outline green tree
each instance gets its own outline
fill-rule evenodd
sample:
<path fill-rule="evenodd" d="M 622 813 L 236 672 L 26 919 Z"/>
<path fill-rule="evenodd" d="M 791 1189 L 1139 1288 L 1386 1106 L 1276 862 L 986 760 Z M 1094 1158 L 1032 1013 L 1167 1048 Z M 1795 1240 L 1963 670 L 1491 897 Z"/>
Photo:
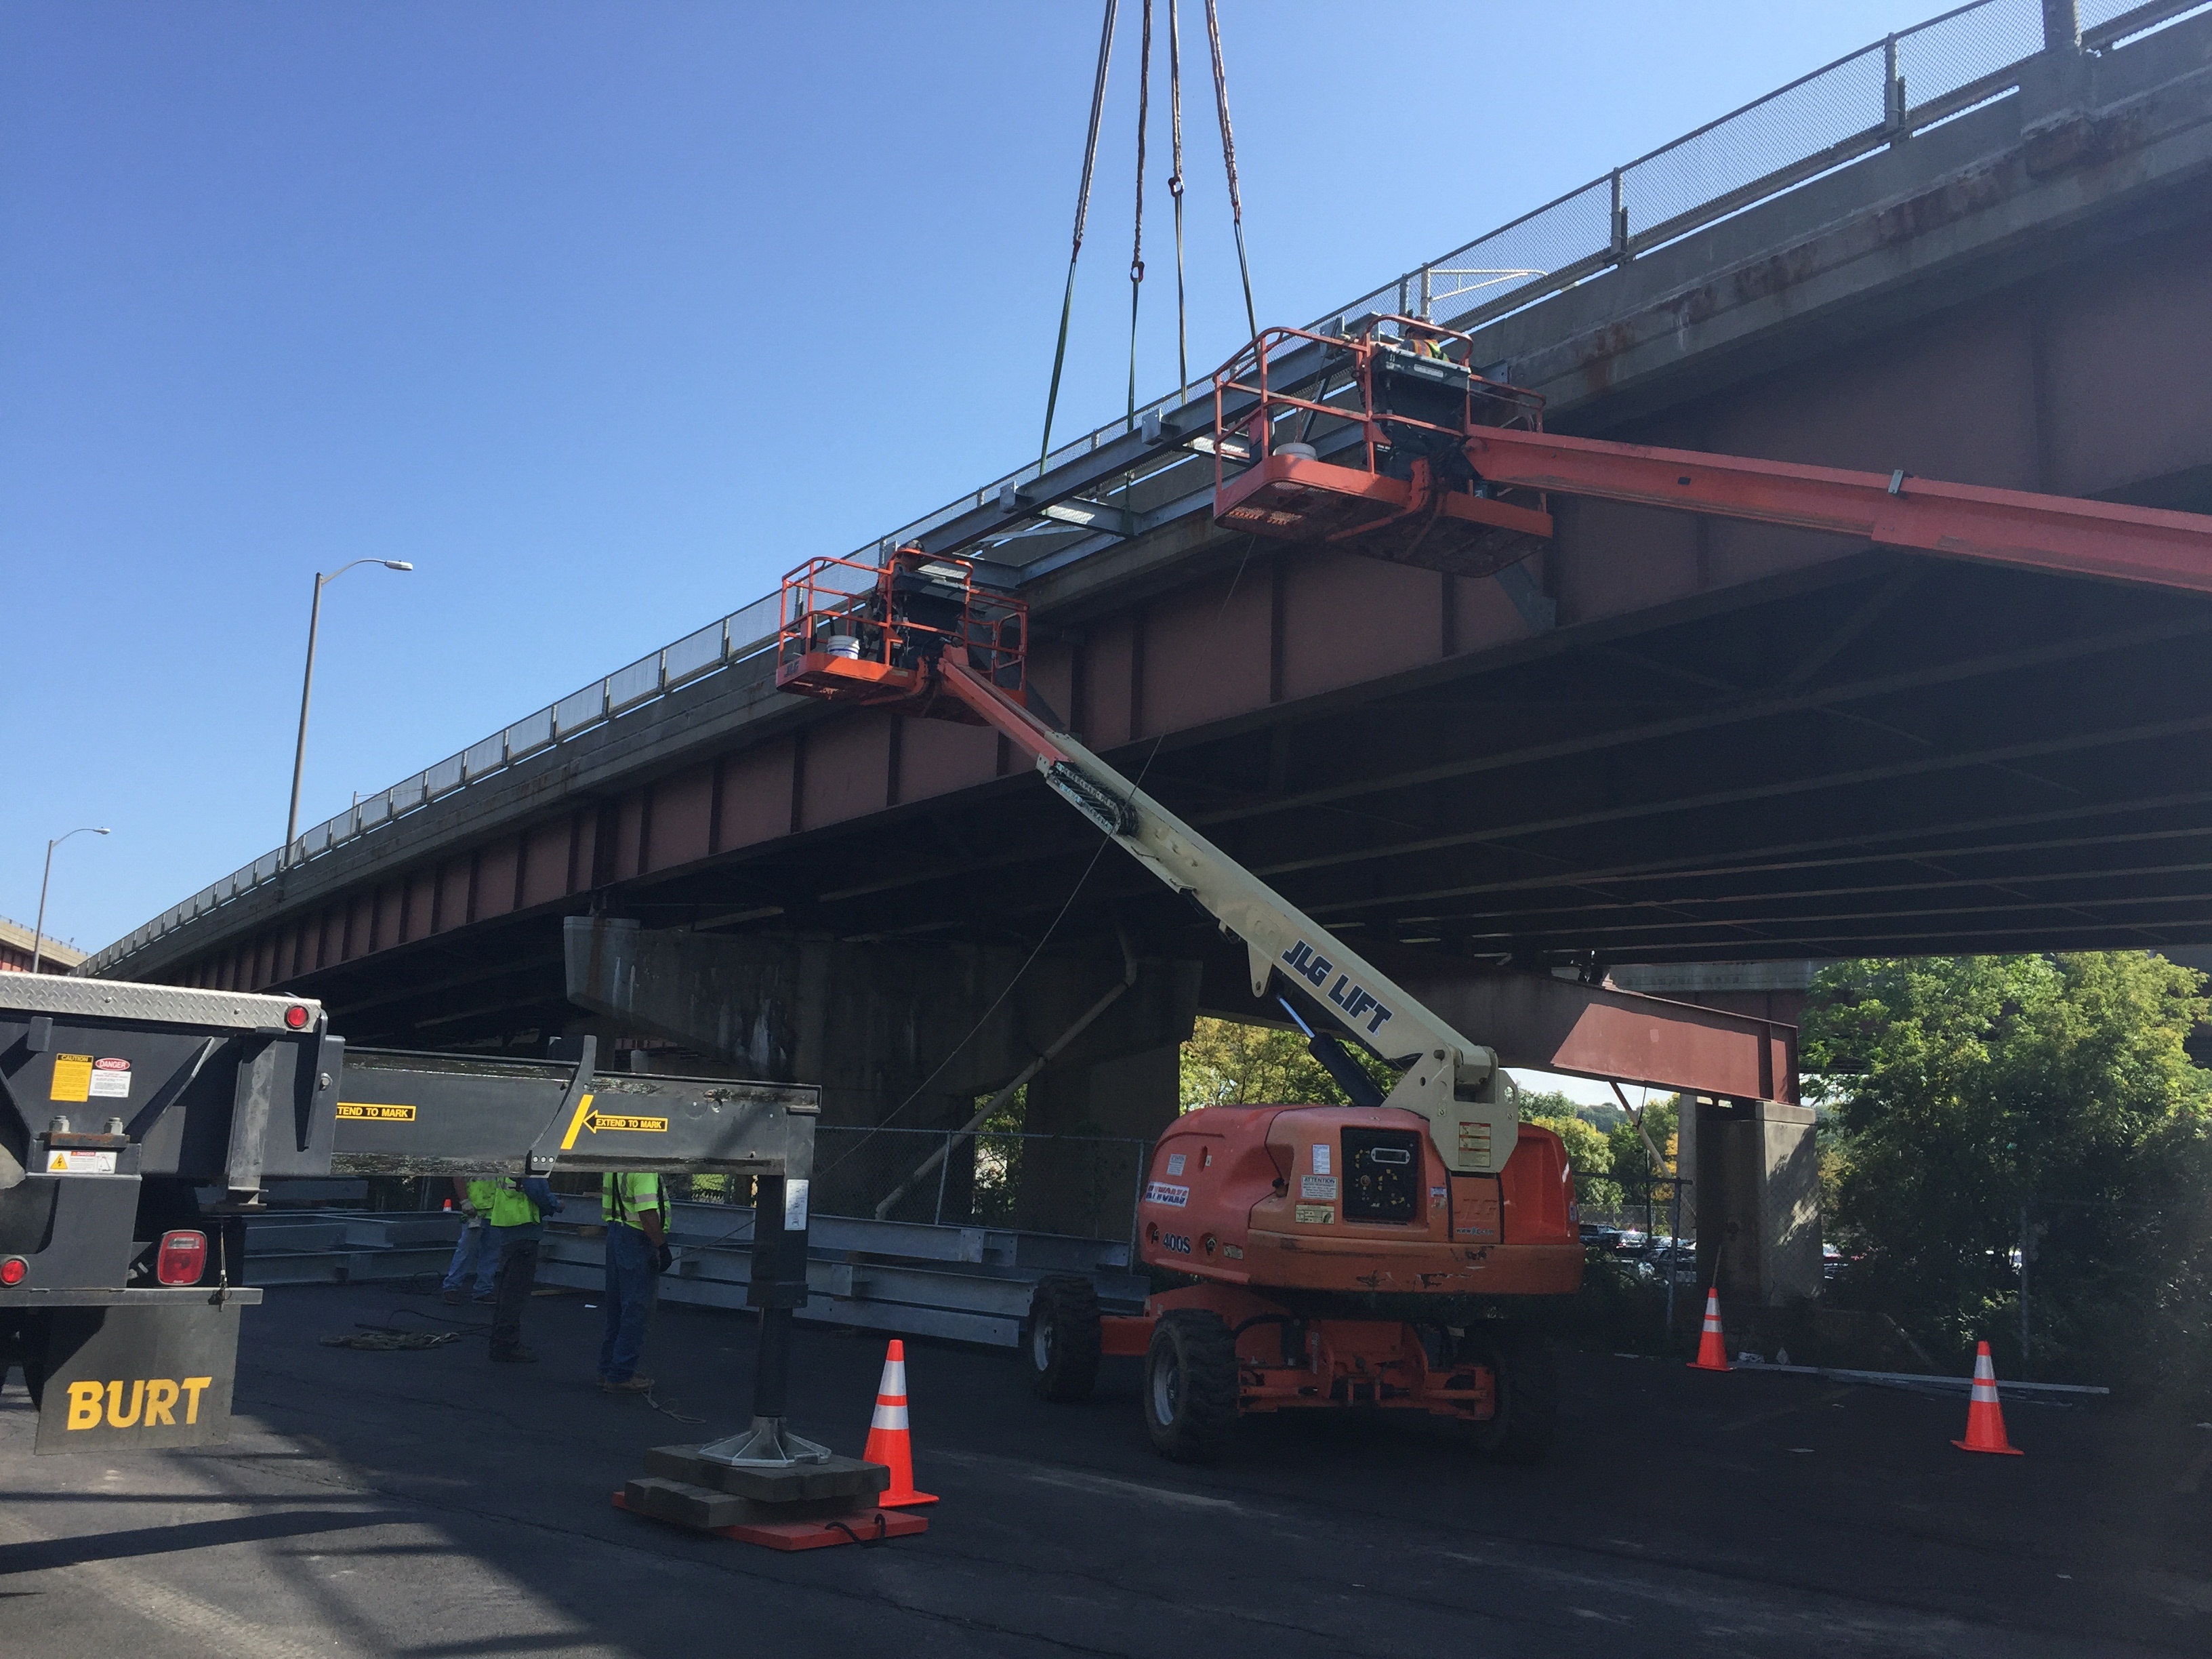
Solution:
<path fill-rule="evenodd" d="M 2027 1206 L 2037 1334 L 2031 1365 L 2108 1376 L 2130 1368 L 2177 1380 L 2212 1358 L 2203 1213 L 2212 1075 L 2192 1064 L 2182 1044 L 2208 1012 L 2203 975 L 2152 955 L 2121 953 L 1848 961 L 1816 975 L 1801 1043 L 1816 1097 L 1835 1105 L 1834 1219 L 1846 1249 L 1863 1255 L 1850 1293 L 1891 1312 L 1924 1341 L 1960 1357 L 1985 1336 L 2018 1366 L 2018 1249 Z"/>
<path fill-rule="evenodd" d="M 1349 1104 L 1347 1097 L 1310 1052 L 1304 1036 L 1293 1030 L 1245 1024 L 1200 1016 L 1181 1054 L 1181 1107 L 1186 1111 L 1208 1106 L 1265 1104 Z M 1354 1051 L 1362 1065 L 1385 1093 L 1396 1084 L 1397 1074 L 1364 1051 Z"/>
<path fill-rule="evenodd" d="M 1571 1169 L 1577 1174 L 1576 1191 L 1579 1203 L 1609 1209 L 1619 1207 L 1622 1201 L 1621 1188 L 1609 1176 L 1613 1165 L 1613 1151 L 1606 1134 L 1570 1109 L 1563 1114 L 1556 1106 L 1565 1097 L 1523 1096 L 1521 1112 L 1525 1121 L 1551 1129 L 1563 1139 Z"/>
<path fill-rule="evenodd" d="M 1663 1182 L 1677 1172 L 1679 1097 L 1671 1096 L 1653 1099 L 1641 1108 L 1642 1133 L 1634 1121 L 1623 1115 L 1607 1135 L 1613 1157 L 1612 1169 L 1629 1202 L 1667 1204 L 1672 1194 Z M 1653 1146 L 1660 1152 L 1660 1161 L 1655 1167 L 1650 1154 Z"/>

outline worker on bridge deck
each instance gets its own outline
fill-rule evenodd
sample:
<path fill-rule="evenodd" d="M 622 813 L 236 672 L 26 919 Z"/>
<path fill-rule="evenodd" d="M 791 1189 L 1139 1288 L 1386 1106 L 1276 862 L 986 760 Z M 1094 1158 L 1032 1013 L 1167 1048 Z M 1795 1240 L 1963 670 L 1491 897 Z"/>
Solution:
<path fill-rule="evenodd" d="M 668 1264 L 668 1210 L 659 1176 L 654 1174 L 608 1172 L 603 1178 L 602 1207 L 606 1226 L 605 1284 L 605 1323 L 599 1367 L 601 1389 L 610 1392 L 647 1393 L 653 1388 L 653 1379 L 637 1373 L 659 1272 Z"/>

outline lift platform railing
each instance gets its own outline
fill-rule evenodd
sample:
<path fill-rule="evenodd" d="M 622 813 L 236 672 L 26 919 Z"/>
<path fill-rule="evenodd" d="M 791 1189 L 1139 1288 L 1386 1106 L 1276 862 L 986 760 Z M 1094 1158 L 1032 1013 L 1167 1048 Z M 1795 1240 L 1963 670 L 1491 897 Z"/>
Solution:
<path fill-rule="evenodd" d="M 1361 319 L 1349 333 L 1285 327 L 1267 329 L 1214 374 L 1215 518 L 1224 526 L 1267 536 L 1336 544 L 1366 556 L 1480 577 L 1525 558 L 1552 536 L 1553 524 L 1542 490 L 1501 488 L 1478 477 L 1465 461 L 1465 438 L 1476 430 L 1541 431 L 1543 399 L 1534 392 L 1485 377 L 1469 367 L 1474 344 L 1468 335 L 1405 315 L 1387 314 Z M 1309 438 L 1334 433 L 1327 458 Z M 1282 437 L 1294 420 L 1297 437 Z"/>
<path fill-rule="evenodd" d="M 967 662 L 1017 698 L 1025 693 L 1026 603 L 976 583 L 972 562 L 905 546 L 879 566 L 840 558 L 815 558 L 788 574 L 782 588 L 776 679 L 778 687 L 847 705 L 902 705 L 932 699 L 931 670 L 948 649 L 964 651 Z M 945 702 L 939 716 L 975 724 L 965 707 Z"/>

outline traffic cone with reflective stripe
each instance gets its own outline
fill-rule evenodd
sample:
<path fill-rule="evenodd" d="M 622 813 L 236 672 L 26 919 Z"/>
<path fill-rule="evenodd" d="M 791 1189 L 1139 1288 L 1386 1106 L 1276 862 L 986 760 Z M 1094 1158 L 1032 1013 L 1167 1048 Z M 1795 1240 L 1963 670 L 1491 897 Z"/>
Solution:
<path fill-rule="evenodd" d="M 1716 1286 L 1709 1289 L 1698 1354 L 1689 1368 L 1717 1371 L 1729 1371 L 1731 1368 L 1728 1363 Z"/>
<path fill-rule="evenodd" d="M 1989 1342 L 1979 1342 L 1972 1381 L 1966 1437 L 1953 1441 L 1954 1445 L 1967 1451 L 2016 1455 L 2024 1455 L 2008 1443 L 2003 1423 Z"/>
<path fill-rule="evenodd" d="M 939 1501 L 937 1496 L 916 1491 L 914 1486 L 902 1340 L 890 1340 L 864 1456 L 866 1462 L 882 1464 L 890 1470 L 890 1487 L 873 1501 L 880 1508 L 921 1506 Z"/>

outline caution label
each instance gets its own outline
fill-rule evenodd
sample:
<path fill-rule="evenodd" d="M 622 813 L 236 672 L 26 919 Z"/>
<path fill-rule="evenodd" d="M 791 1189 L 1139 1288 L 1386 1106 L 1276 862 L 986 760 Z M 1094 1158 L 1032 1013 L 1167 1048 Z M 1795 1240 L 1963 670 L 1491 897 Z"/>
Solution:
<path fill-rule="evenodd" d="M 613 1114 L 597 1111 L 593 1107 L 594 1096 L 587 1094 L 581 1098 L 562 1143 L 562 1151 L 572 1150 L 582 1133 L 617 1132 L 666 1133 L 669 1120 L 665 1117 Z"/>
<path fill-rule="evenodd" d="M 50 1099 L 54 1102 L 84 1103 L 89 1098 L 94 1056 L 87 1054 L 58 1054 L 55 1058 L 50 1090 Z"/>
<path fill-rule="evenodd" d="M 414 1105 L 339 1102 L 336 1109 L 336 1116 L 340 1119 L 410 1122 L 416 1121 L 416 1109 Z"/>
<path fill-rule="evenodd" d="M 48 1152 L 45 1173 L 67 1175 L 112 1175 L 116 1173 L 117 1154 L 114 1151 L 53 1149 Z"/>
<path fill-rule="evenodd" d="M 1298 1203 L 1294 1207 L 1295 1222 L 1301 1224 L 1329 1224 L 1334 1220 L 1334 1206 L 1327 1204 Z"/>

